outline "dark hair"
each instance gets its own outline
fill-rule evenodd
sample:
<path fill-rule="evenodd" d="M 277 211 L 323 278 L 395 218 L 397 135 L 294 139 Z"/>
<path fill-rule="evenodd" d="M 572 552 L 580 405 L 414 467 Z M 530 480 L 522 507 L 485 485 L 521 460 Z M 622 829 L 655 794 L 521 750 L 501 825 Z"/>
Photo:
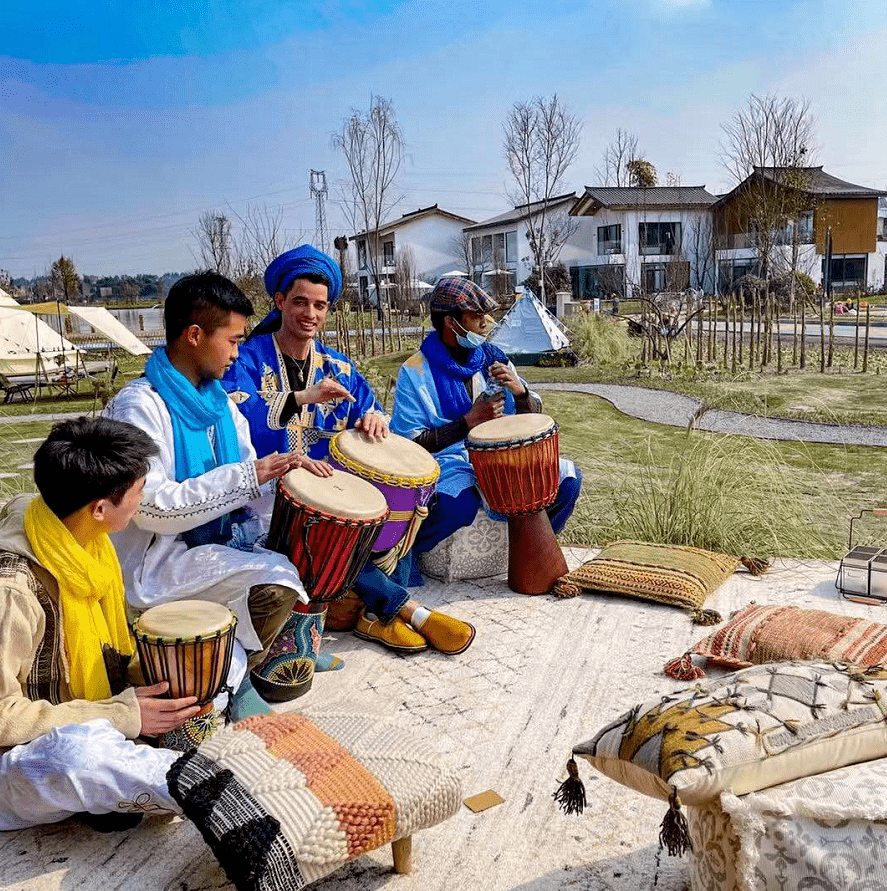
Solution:
<path fill-rule="evenodd" d="M 442 334 L 445 321 L 447 317 L 452 317 L 457 319 L 461 325 L 463 309 L 451 309 L 442 311 L 431 311 L 430 315 L 431 323 L 438 334 Z"/>
<path fill-rule="evenodd" d="M 167 345 L 175 342 L 189 325 L 198 324 L 208 335 L 225 324 L 232 312 L 248 317 L 254 313 L 253 305 L 237 285 L 224 276 L 212 271 L 205 271 L 180 278 L 170 289 L 164 307 L 164 319 Z"/>
<path fill-rule="evenodd" d="M 130 424 L 101 417 L 95 418 L 83 416 L 55 424 L 34 456 L 34 477 L 37 488 L 49 508 L 62 520 L 94 500 L 106 498 L 118 505 L 124 495 L 135 482 L 147 474 L 150 457 L 158 453 L 158 447 L 145 432 Z"/>

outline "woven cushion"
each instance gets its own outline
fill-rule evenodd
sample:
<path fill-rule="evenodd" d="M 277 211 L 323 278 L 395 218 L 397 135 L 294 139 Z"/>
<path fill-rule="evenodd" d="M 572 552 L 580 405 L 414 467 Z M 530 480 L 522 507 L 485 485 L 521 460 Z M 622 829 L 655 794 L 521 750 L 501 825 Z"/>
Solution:
<path fill-rule="evenodd" d="M 727 792 L 700 808 L 689 808 L 687 814 L 692 848 L 690 882 L 691 891 L 758 891 L 763 888 L 796 891 L 887 888 L 887 763 L 884 759 L 850 766 L 737 798 Z"/>
<path fill-rule="evenodd" d="M 689 680 L 704 676 L 702 670 L 691 665 L 690 654 L 702 656 L 716 664 L 733 668 L 765 663 L 792 660 L 817 660 L 849 663 L 867 667 L 887 662 L 887 625 L 824 611 L 803 609 L 792 606 L 760 606 L 752 604 L 733 614 L 726 624 L 700 641 L 681 659 L 668 663 L 665 670 L 668 674 L 681 680 Z"/>
<path fill-rule="evenodd" d="M 223 731 L 174 763 L 167 776 L 171 793 L 200 830 L 231 881 L 241 891 L 279 891 L 303 887 L 359 855 L 448 818 L 459 808 L 460 792 L 458 779 L 443 768 L 429 747 L 404 734 L 403 729 L 374 717 L 346 714 L 312 715 L 311 720 L 296 713 L 255 716 Z"/>
<path fill-rule="evenodd" d="M 887 703 L 887 670 L 846 668 L 823 663 L 785 663 L 757 666 L 638 705 L 574 750 L 575 755 L 585 758 L 606 775 L 645 794 L 666 799 L 674 789 L 685 804 L 703 804 L 725 789 L 742 794 L 853 763 L 887 755 L 887 729 L 881 703 Z"/>
<path fill-rule="evenodd" d="M 419 568 L 424 574 L 446 582 L 492 577 L 503 573 L 507 565 L 508 543 L 508 523 L 490 520 L 481 509 L 472 524 L 459 529 L 429 552 L 420 555 L 418 561 Z"/>
<path fill-rule="evenodd" d="M 707 597 L 731 575 L 740 562 L 733 557 L 696 548 L 654 544 L 625 540 L 608 544 L 596 557 L 559 579 L 555 586 L 555 593 L 561 596 L 573 596 L 582 590 L 621 594 L 691 609 L 700 608 Z"/>

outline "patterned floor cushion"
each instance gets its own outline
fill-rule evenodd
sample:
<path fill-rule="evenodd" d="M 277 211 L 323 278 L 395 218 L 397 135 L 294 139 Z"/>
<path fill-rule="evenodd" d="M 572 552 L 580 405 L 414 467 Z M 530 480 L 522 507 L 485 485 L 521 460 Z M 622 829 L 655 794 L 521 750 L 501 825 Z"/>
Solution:
<path fill-rule="evenodd" d="M 854 765 L 739 797 L 726 793 L 704 806 L 686 809 L 692 847 L 690 885 L 692 891 L 837 891 L 887 888 L 887 759 Z"/>
<path fill-rule="evenodd" d="M 483 511 L 479 511 L 473 525 L 459 529 L 429 552 L 419 556 L 418 564 L 422 573 L 445 582 L 493 577 L 506 571 L 508 563 L 508 523 L 490 520 Z"/>
<path fill-rule="evenodd" d="M 887 625 L 865 619 L 791 606 L 761 606 L 752 604 L 732 614 L 727 623 L 694 645 L 685 655 L 666 664 L 664 672 L 675 679 L 687 681 L 704 677 L 704 671 L 693 663 L 691 656 L 698 655 L 719 666 L 739 668 L 762 663 L 808 659 L 850 663 L 866 667 L 887 662 Z"/>
<path fill-rule="evenodd" d="M 288 713 L 252 717 L 226 729 L 174 763 L 167 777 L 171 792 L 201 832 L 237 891 L 293 891 L 321 878 L 348 861 L 385 844 L 409 838 L 413 832 L 439 823 L 456 813 L 460 803 L 460 785 L 454 774 L 441 765 L 430 747 L 414 739 L 400 727 L 374 717 L 340 713 L 303 715 Z"/>
<path fill-rule="evenodd" d="M 708 596 L 732 574 L 739 564 L 739 560 L 733 557 L 696 548 L 624 540 L 610 543 L 594 558 L 561 578 L 555 585 L 554 594 L 564 597 L 576 596 L 583 591 L 612 593 L 639 598 L 698 611 Z"/>
<path fill-rule="evenodd" d="M 705 805 L 725 790 L 742 795 L 854 763 L 887 756 L 883 701 L 887 700 L 887 668 L 866 669 L 815 662 L 788 662 L 753 667 L 636 705 L 597 733 L 592 739 L 573 748 L 573 755 L 584 758 L 605 775 L 640 792 L 669 801 L 671 807 L 663 822 L 664 839 L 671 853 L 681 853 L 688 846 L 680 805 Z M 576 763 L 569 762 L 570 777 L 556 794 L 565 810 L 582 810 L 585 792 L 576 776 Z"/>

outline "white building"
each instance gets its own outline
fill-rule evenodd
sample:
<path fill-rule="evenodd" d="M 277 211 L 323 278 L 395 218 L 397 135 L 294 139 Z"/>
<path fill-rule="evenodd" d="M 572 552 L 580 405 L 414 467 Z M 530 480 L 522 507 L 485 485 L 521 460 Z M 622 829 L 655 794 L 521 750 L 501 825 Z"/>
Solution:
<path fill-rule="evenodd" d="M 511 210 L 471 226 L 467 226 L 464 231 L 471 240 L 472 258 L 472 268 L 468 270 L 474 280 L 482 286 L 489 288 L 493 278 L 503 283 L 503 290 L 513 294 L 515 286 L 524 281 L 532 273 L 533 261 L 528 235 L 528 226 L 531 219 L 537 226 L 542 202 L 517 205 Z M 568 213 L 576 199 L 576 192 L 553 197 L 548 203 L 545 217 L 559 222 L 568 217 Z M 562 248 L 558 261 L 567 265 L 583 254 L 573 233 L 568 237 Z"/>
<path fill-rule="evenodd" d="M 393 283 L 398 259 L 405 255 L 409 256 L 413 277 L 433 284 L 440 274 L 464 264 L 458 245 L 463 227 L 475 221 L 439 208 L 436 204 L 403 215 L 379 228 L 377 238 L 380 276 L 383 286 Z M 356 270 L 358 288 L 362 297 L 367 297 L 373 285 L 367 249 L 373 242 L 364 231 L 352 237 L 349 246 L 351 268 Z"/>
<path fill-rule="evenodd" d="M 614 294 L 625 297 L 640 289 L 647 293 L 695 288 L 711 292 L 714 286 L 714 256 L 710 207 L 717 199 L 702 186 L 671 186 L 646 188 L 588 186 L 569 212 L 580 221 L 580 228 L 572 238 L 573 255 L 564 258 L 572 276 L 573 300 L 589 300 Z"/>

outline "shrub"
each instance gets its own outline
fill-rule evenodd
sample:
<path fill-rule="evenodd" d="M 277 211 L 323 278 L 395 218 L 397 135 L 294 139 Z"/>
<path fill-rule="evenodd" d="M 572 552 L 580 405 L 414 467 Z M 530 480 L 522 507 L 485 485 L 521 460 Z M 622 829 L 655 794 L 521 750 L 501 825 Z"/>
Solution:
<path fill-rule="evenodd" d="M 622 365 L 635 358 L 637 352 L 636 345 L 630 340 L 626 326 L 617 320 L 599 313 L 591 313 L 579 312 L 569 317 L 567 324 L 572 333 L 571 342 L 572 347 L 583 363 Z"/>
<path fill-rule="evenodd" d="M 741 440 L 728 436 L 688 434 L 688 448 L 674 457 L 666 468 L 659 468 L 648 443 L 642 470 L 625 474 L 615 492 L 612 521 L 599 530 L 609 541 L 624 538 L 693 547 L 765 560 L 776 556 L 799 555 L 831 559 L 840 545 L 834 531 L 803 512 L 797 479 L 772 443 L 755 440 Z"/>

